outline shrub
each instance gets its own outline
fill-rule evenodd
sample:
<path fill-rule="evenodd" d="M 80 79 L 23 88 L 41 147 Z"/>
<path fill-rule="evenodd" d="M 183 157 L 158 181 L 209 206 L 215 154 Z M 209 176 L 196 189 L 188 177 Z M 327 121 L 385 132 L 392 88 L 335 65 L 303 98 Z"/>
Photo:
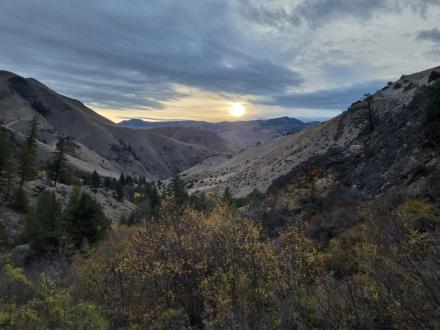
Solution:
<path fill-rule="evenodd" d="M 76 189 L 72 195 L 65 210 L 63 215 L 65 223 L 67 235 L 76 247 L 80 247 L 85 241 L 92 244 L 103 238 L 109 228 L 111 223 L 109 219 L 107 219 L 101 206 L 91 195 Z"/>
<path fill-rule="evenodd" d="M 434 88 L 433 93 L 430 97 L 430 99 L 426 107 L 424 119 L 423 121 L 425 137 L 432 145 L 438 145 L 440 142 L 440 84 L 436 84 Z"/>
<path fill-rule="evenodd" d="M 62 211 L 60 202 L 56 198 L 55 193 L 46 190 L 41 193 L 35 206 L 31 211 L 28 217 L 25 230 L 31 246 L 33 250 L 40 253 L 55 252 L 57 251 L 61 238 L 63 229 L 62 228 Z"/>

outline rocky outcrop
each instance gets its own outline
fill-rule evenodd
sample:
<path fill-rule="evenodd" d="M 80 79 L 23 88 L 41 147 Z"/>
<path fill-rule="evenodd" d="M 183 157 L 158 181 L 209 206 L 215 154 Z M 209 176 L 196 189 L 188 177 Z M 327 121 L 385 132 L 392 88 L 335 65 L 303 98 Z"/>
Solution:
<path fill-rule="evenodd" d="M 194 184 L 194 190 L 214 190 L 221 191 L 228 187 L 238 196 L 243 196 L 255 189 L 268 193 L 268 205 L 275 207 L 296 207 L 297 201 L 309 197 L 300 193 L 308 179 L 307 168 L 314 167 L 319 172 L 317 187 L 324 191 L 330 202 L 332 194 L 354 198 L 370 198 L 391 191 L 404 191 L 409 194 L 417 194 L 436 178 L 439 162 L 437 150 L 425 144 L 422 123 L 426 104 L 430 98 L 430 94 L 440 83 L 433 73 L 440 70 L 437 68 L 404 77 L 373 95 L 355 103 L 344 113 L 322 124 L 308 128 L 298 133 L 272 140 L 258 146 L 249 148 L 230 159 L 217 159 L 213 162 L 207 162 L 184 172 L 185 178 Z"/>

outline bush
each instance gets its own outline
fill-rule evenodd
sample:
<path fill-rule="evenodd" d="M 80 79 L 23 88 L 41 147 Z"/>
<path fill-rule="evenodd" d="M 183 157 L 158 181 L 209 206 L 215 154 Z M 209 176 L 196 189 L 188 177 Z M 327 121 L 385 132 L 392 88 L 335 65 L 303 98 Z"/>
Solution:
<path fill-rule="evenodd" d="M 433 90 L 433 94 L 429 97 L 429 101 L 426 107 L 425 114 L 423 122 L 425 136 L 429 143 L 433 145 L 438 145 L 440 142 L 440 84 L 436 84 Z"/>
<path fill-rule="evenodd" d="M 26 191 L 22 188 L 18 188 L 15 193 L 11 205 L 12 208 L 18 212 L 24 213 L 28 212 L 29 208 L 29 199 L 28 199 Z"/>
<path fill-rule="evenodd" d="M 25 230 L 31 246 L 34 251 L 41 253 L 56 252 L 60 242 L 63 230 L 62 225 L 62 210 L 60 202 L 56 198 L 55 193 L 46 190 L 41 193 L 35 206 L 31 211 L 28 217 Z"/>
<path fill-rule="evenodd" d="M 86 193 L 75 190 L 64 211 L 64 218 L 67 236 L 76 247 L 81 247 L 82 244 L 86 242 L 93 244 L 104 237 L 111 224 L 110 220 L 107 219 L 101 206 L 92 196 Z"/>

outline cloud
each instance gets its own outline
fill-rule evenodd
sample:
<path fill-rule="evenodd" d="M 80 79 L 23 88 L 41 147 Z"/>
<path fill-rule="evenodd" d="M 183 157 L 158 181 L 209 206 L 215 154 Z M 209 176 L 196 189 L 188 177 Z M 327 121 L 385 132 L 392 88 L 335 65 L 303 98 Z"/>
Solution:
<path fill-rule="evenodd" d="M 245 16 L 260 23 L 278 27 L 291 25 L 296 27 L 305 24 L 313 27 L 317 27 L 336 19 L 352 19 L 360 21 L 368 20 L 376 16 L 391 13 L 399 13 L 403 10 L 408 9 L 419 15 L 425 15 L 430 7 L 440 5 L 440 0 L 313 0 L 291 1 L 274 1 L 274 4 L 268 6 L 266 1 L 262 0 L 240 0 L 242 5 L 241 9 Z"/>
<path fill-rule="evenodd" d="M 434 60 L 427 61 L 428 45 L 419 44 L 417 40 L 434 40 L 436 30 L 426 31 L 437 23 L 439 0 L 195 0 L 187 1 L 165 0 L 82 0 L 70 1 L 48 0 L 0 0 L 0 68 L 38 79 L 60 93 L 77 98 L 98 109 L 138 110 L 149 111 L 148 116 L 161 116 L 157 112 L 187 111 L 172 116 L 195 118 L 208 112 L 225 111 L 209 100 L 214 94 L 223 100 L 234 99 L 254 100 L 289 108 L 299 106 L 309 109 L 341 109 L 370 89 L 369 82 L 427 68 Z M 402 37 L 406 31 L 414 36 L 414 31 L 421 31 L 418 39 Z M 292 90 L 306 90 L 310 92 L 302 96 Z M 197 98 L 193 90 L 207 92 Z M 198 109 L 191 98 L 199 103 Z M 399 15 L 406 15 L 401 21 Z"/>
<path fill-rule="evenodd" d="M 386 83 L 383 81 L 372 81 L 365 83 L 359 84 L 343 88 L 339 88 L 328 90 L 322 90 L 306 93 L 289 93 L 277 95 L 268 100 L 261 101 L 261 104 L 268 105 L 275 105 L 287 108 L 304 108 L 330 110 L 337 110 L 342 111 L 348 108 L 349 105 L 358 100 L 366 93 L 372 93 L 383 87 Z"/>
<path fill-rule="evenodd" d="M 426 30 L 420 31 L 418 32 L 416 38 L 417 40 L 426 41 L 430 41 L 436 43 L 440 43 L 440 29 L 436 28 L 434 28 L 430 30 Z"/>
<path fill-rule="evenodd" d="M 90 102 L 113 107 L 162 108 L 161 102 L 185 96 L 173 91 L 173 84 L 185 85 L 219 93 L 265 95 L 301 84 L 303 80 L 300 74 L 279 63 L 259 56 L 245 47 L 246 43 L 234 29 L 235 22 L 227 1 L 195 0 L 188 6 L 183 2 L 167 0 L 135 1 L 127 3 L 114 0 L 78 1 L 74 3 L 51 0 L 39 0 L 17 1 L 8 0 L 1 2 L 0 19 L 0 43 L 2 47 L 0 64 L 8 68 L 33 74 L 44 81 L 53 82 L 53 88 Z"/>

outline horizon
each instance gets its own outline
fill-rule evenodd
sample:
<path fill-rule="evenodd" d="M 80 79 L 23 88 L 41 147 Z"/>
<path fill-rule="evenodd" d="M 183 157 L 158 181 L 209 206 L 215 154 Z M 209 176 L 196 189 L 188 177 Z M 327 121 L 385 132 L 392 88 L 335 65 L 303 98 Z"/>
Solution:
<path fill-rule="evenodd" d="M 106 1 L 63 3 L 53 0 L 27 1 L 5 1 L 0 4 L 0 41 L 3 50 L 0 55 L 0 68 L 38 80 L 59 93 L 78 99 L 93 110 L 116 123 L 128 118 L 148 118 L 155 121 L 188 120 L 215 122 L 267 119 L 286 116 L 304 121 L 327 120 L 341 113 L 364 94 L 374 92 L 402 75 L 437 66 L 440 58 L 440 32 L 438 25 L 440 2 L 431 0 L 377 1 L 360 0 L 355 3 L 345 0 L 336 3 L 326 0 L 308 1 L 218 0 L 185 2 L 159 1 L 122 4 L 114 0 Z"/>

